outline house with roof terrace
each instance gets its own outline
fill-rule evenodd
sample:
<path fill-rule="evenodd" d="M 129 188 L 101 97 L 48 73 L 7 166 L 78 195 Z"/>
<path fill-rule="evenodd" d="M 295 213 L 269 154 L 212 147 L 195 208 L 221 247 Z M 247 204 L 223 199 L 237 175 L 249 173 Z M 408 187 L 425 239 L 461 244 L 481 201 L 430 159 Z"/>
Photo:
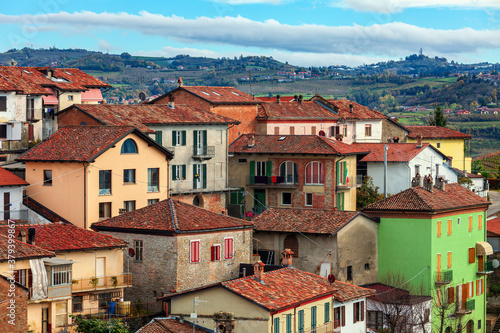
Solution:
<path fill-rule="evenodd" d="M 93 224 L 92 229 L 125 240 L 133 250 L 134 255 L 128 263 L 134 280 L 134 287 L 127 291 L 127 296 L 133 300 L 152 301 L 163 294 L 194 288 L 238 277 L 239 263 L 251 263 L 253 226 L 250 222 L 219 214 L 171 198 L 153 205 L 99 222 Z"/>
<path fill-rule="evenodd" d="M 124 270 L 123 252 L 127 244 L 119 239 L 67 224 L 58 223 L 48 224 L 16 225 L 12 224 L 0 226 L 0 240 L 12 234 L 17 241 L 16 251 L 26 248 L 36 252 L 33 256 L 29 256 L 29 260 L 20 260 L 16 258 L 13 274 L 17 282 L 29 289 L 28 314 L 28 323 L 35 332 L 66 332 L 71 321 L 68 314 L 107 313 L 108 302 L 116 301 L 123 297 L 124 288 L 130 287 L 132 283 L 131 275 Z M 8 262 L 6 261 L 1 274 L 5 274 Z M 40 253 L 44 257 L 35 260 Z"/>
<path fill-rule="evenodd" d="M 59 126 L 78 125 L 82 124 L 93 125 L 106 125 L 135 126 L 174 154 L 169 166 L 169 187 L 170 195 L 175 197 L 179 200 L 211 210 L 218 213 L 225 212 L 229 189 L 227 181 L 228 143 L 228 127 L 238 125 L 238 121 L 187 105 L 176 105 L 172 101 L 169 105 L 159 104 L 124 105 L 74 105 L 57 114 Z"/>
<path fill-rule="evenodd" d="M 60 129 L 50 137 L 20 156 L 17 160 L 26 163 L 26 179 L 31 185 L 27 190 L 28 196 L 73 224 L 83 228 L 89 228 L 91 223 L 155 203 L 168 197 L 168 162 L 172 157 L 172 153 L 132 126 L 68 126 Z"/>
<path fill-rule="evenodd" d="M 486 317 L 486 299 L 485 288 L 487 276 L 493 272 L 488 256 L 494 253 L 491 246 L 486 240 L 486 211 L 490 202 L 457 183 L 448 184 L 440 180 L 434 187 L 432 178 L 424 177 L 423 186 L 412 187 L 394 195 L 363 208 L 364 213 L 380 220 L 378 228 L 378 271 L 380 279 L 389 274 L 394 274 L 406 277 L 409 287 L 423 290 L 423 294 L 433 298 L 431 323 L 433 331 L 448 331 L 456 327 L 466 328 L 470 332 L 484 330 Z"/>
<path fill-rule="evenodd" d="M 230 313 L 234 321 L 234 332 L 267 332 L 271 333 L 302 332 L 366 332 L 366 297 L 373 294 L 373 290 L 337 281 L 331 282 L 326 278 L 292 267 L 289 260 L 286 267 L 264 273 L 264 264 L 259 260 L 253 265 L 255 274 L 234 280 L 225 281 L 203 287 L 163 296 L 159 298 L 164 304 L 169 304 L 168 313 L 185 319 L 207 328 L 213 328 L 219 313 Z M 196 300 L 205 302 L 196 304 L 197 319 L 189 318 Z"/>
<path fill-rule="evenodd" d="M 356 178 L 356 163 L 358 157 L 368 153 L 365 149 L 351 146 L 337 140 L 315 135 L 242 135 L 230 145 L 229 152 L 233 154 L 229 161 L 229 168 L 230 186 L 240 188 L 239 192 L 232 194 L 231 201 L 233 208 L 231 213 L 240 216 L 244 213 L 261 214 L 268 206 L 287 207 L 309 207 L 322 209 L 335 207 L 340 210 L 356 210 L 356 187 L 361 185 L 361 181 Z"/>
<path fill-rule="evenodd" d="M 54 113 L 74 103 L 98 103 L 102 101 L 101 89 L 109 88 L 109 85 L 75 68 L 24 67 L 6 66 L 0 66 L 0 133 L 1 149 L 0 162 L 11 162 L 23 152 L 29 148 L 29 142 L 46 138 L 57 129 L 54 119 Z"/>
<path fill-rule="evenodd" d="M 337 281 L 343 281 L 357 285 L 372 283 L 378 281 L 377 256 L 377 222 L 360 212 L 325 209 L 270 207 L 252 221 L 255 225 L 254 238 L 254 250 L 260 254 L 261 260 L 269 264 L 279 264 L 280 253 L 286 249 L 293 251 L 294 262 L 297 268 L 326 277 L 333 273 Z"/>

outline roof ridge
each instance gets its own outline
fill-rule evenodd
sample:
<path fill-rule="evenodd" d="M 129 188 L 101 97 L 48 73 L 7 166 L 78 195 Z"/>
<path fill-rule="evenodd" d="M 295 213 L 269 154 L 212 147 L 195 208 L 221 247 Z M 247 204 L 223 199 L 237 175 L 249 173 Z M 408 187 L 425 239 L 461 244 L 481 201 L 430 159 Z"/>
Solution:
<path fill-rule="evenodd" d="M 172 222 L 175 232 L 178 232 L 179 230 L 177 216 L 175 208 L 175 206 L 172 201 L 174 200 L 170 199 L 169 200 L 169 204 L 172 218 Z"/>

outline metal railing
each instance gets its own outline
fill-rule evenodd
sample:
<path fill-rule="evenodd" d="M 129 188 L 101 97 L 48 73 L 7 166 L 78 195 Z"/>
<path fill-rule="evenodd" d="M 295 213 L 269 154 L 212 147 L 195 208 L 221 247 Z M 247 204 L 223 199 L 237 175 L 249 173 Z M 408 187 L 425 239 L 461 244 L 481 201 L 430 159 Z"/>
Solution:
<path fill-rule="evenodd" d="M 251 185 L 266 186 L 274 186 L 279 185 L 277 186 L 289 185 L 298 186 L 299 180 L 298 176 L 286 175 L 288 176 L 255 176 L 249 175 L 247 178 L 247 184 Z"/>
<path fill-rule="evenodd" d="M 483 262 L 482 267 L 481 265 L 478 261 L 478 274 L 486 274 L 494 272 L 493 261 L 486 261 L 488 262 Z"/>
<path fill-rule="evenodd" d="M 130 287 L 132 286 L 132 273 L 124 273 L 117 275 L 109 275 L 101 277 L 91 277 L 85 278 L 73 279 L 73 283 L 71 287 L 72 292 L 78 292 L 91 290 Z"/>
<path fill-rule="evenodd" d="M 345 188 L 360 187 L 362 184 L 362 180 L 363 176 L 361 175 L 357 175 L 354 177 L 349 177 L 347 182 L 344 184 L 345 183 L 340 183 L 338 179 L 337 181 L 337 187 L 341 188 Z"/>
<path fill-rule="evenodd" d="M 204 157 L 202 158 L 210 157 L 214 157 L 215 155 L 215 146 L 203 146 L 199 147 L 197 146 L 193 146 L 193 156 L 196 157 Z"/>
<path fill-rule="evenodd" d="M 447 284 L 453 281 L 453 271 L 451 270 L 445 270 L 447 271 L 436 272 L 435 275 L 435 283 L 438 284 Z"/>

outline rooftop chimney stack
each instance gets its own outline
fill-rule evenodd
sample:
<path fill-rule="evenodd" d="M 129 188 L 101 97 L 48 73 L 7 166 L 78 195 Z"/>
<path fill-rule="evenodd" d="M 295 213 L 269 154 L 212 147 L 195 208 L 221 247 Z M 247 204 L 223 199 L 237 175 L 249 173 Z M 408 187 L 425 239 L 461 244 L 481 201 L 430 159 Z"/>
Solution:
<path fill-rule="evenodd" d="M 255 147 L 255 135 L 253 134 L 251 134 L 249 135 L 248 148 L 252 148 Z"/>
<path fill-rule="evenodd" d="M 298 95 L 294 95 L 294 100 L 297 101 L 298 101 Z"/>
<path fill-rule="evenodd" d="M 281 104 L 281 97 L 278 93 L 278 95 L 276 95 L 277 104 Z"/>
<path fill-rule="evenodd" d="M 298 100 L 298 101 L 301 105 L 303 102 L 303 95 L 299 95 Z"/>
<path fill-rule="evenodd" d="M 220 311 L 221 312 L 214 313 L 213 318 L 215 325 L 215 331 L 213 332 L 220 333 L 230 333 L 234 332 L 235 326 L 235 319 L 233 313 Z"/>
<path fill-rule="evenodd" d="M 445 184 L 446 182 L 444 178 L 440 176 L 436 178 L 436 183 L 435 187 L 443 191 L 445 191 Z"/>
<path fill-rule="evenodd" d="M 182 77 L 179 77 L 178 80 L 178 87 L 182 87 L 183 86 L 183 82 Z"/>
<path fill-rule="evenodd" d="M 285 250 L 281 252 L 282 256 L 282 266 L 285 267 L 292 266 L 292 257 L 294 253 L 291 249 L 285 249 Z"/>
<path fill-rule="evenodd" d="M 172 109 L 176 109 L 175 108 L 174 100 L 176 98 L 172 95 L 170 95 L 169 98 L 168 107 Z"/>
<path fill-rule="evenodd" d="M 422 138 L 421 134 L 418 134 L 417 137 L 417 148 L 422 148 Z"/>
<path fill-rule="evenodd" d="M 427 190 L 432 193 L 433 191 L 433 183 L 432 176 L 430 175 L 428 176 L 426 175 L 423 180 L 423 187 Z"/>
<path fill-rule="evenodd" d="M 24 229 L 20 229 L 18 237 L 18 240 L 25 243 L 27 242 L 26 231 Z"/>
<path fill-rule="evenodd" d="M 349 107 L 350 113 L 353 113 L 353 104 L 349 104 Z"/>
<path fill-rule="evenodd" d="M 255 279 L 263 284 L 265 284 L 264 281 L 264 270 L 265 264 L 261 261 L 260 260 L 253 264 L 254 273 L 254 277 Z"/>
<path fill-rule="evenodd" d="M 412 180 L 412 187 L 417 187 L 422 186 L 422 179 L 420 174 L 418 172 L 415 177 Z"/>

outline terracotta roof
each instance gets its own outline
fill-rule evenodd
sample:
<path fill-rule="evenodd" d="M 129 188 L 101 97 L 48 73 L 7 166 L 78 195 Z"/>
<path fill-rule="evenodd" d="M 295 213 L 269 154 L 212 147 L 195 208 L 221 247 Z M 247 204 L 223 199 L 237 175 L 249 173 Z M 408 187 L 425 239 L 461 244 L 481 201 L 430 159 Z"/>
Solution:
<path fill-rule="evenodd" d="M 432 296 L 411 295 L 409 291 L 403 289 L 380 283 L 374 283 L 365 285 L 363 287 L 369 288 L 374 290 L 378 293 L 369 297 L 369 299 L 383 303 L 389 303 L 394 304 L 396 301 L 399 304 L 416 304 L 432 300 Z"/>
<path fill-rule="evenodd" d="M 266 96 L 262 96 L 260 97 L 256 96 L 255 98 L 261 101 L 266 102 L 275 102 L 277 101 L 277 97 L 276 96 L 270 97 Z M 280 98 L 281 102 L 289 102 L 293 101 L 295 97 L 293 96 L 281 96 Z"/>
<path fill-rule="evenodd" d="M 137 333 L 193 333 L 193 327 L 192 323 L 186 322 L 181 323 L 178 318 L 154 318 L 154 319 L 137 331 Z M 194 332 L 199 333 L 204 333 L 209 331 L 197 326 L 195 326 Z"/>
<path fill-rule="evenodd" d="M 344 99 L 339 100 L 327 100 L 332 104 L 338 109 L 338 113 L 340 117 L 347 119 L 386 119 L 386 116 L 380 112 L 371 109 L 355 102 Z M 353 105 L 353 112 L 350 112 L 350 105 Z"/>
<path fill-rule="evenodd" d="M 0 262 L 9 260 L 10 259 L 18 259 L 16 260 L 25 259 L 31 259 L 47 257 L 54 257 L 55 253 L 52 252 L 37 246 L 22 242 L 18 240 L 17 233 L 14 240 L 14 244 L 10 244 L 15 246 L 15 251 L 9 255 L 9 239 L 6 232 L 0 235 Z M 1 228 L 7 229 L 10 227 L 0 227 Z M 16 225 L 15 230 L 20 226 Z"/>
<path fill-rule="evenodd" d="M 24 230 L 28 236 L 28 228 L 35 228 L 35 245 L 46 250 L 60 252 L 64 251 L 87 250 L 115 248 L 126 247 L 126 242 L 117 238 L 97 232 L 76 227 L 72 225 L 59 223 L 49 224 L 16 224 L 16 238 L 21 230 Z M 0 226 L 0 235 L 7 235 L 8 231 L 8 226 Z"/>
<path fill-rule="evenodd" d="M 191 205 L 171 199 L 167 199 L 155 204 L 133 211 L 99 222 L 92 224 L 92 228 L 97 230 L 106 231 L 121 229 L 137 230 L 138 233 L 143 232 L 151 232 L 178 233 L 194 231 L 226 229 L 231 229 L 245 227 L 252 227 L 252 223 L 225 215 L 215 213 L 196 206 Z"/>
<path fill-rule="evenodd" d="M 487 230 L 488 236 L 495 236 L 500 237 L 500 217 L 495 217 L 497 218 L 489 219 L 488 219 L 486 224 L 487 226 Z"/>
<path fill-rule="evenodd" d="M 125 126 L 133 126 L 146 133 L 153 133 L 156 132 L 147 125 L 189 124 L 240 124 L 235 120 L 206 111 L 185 105 L 181 105 L 177 106 L 173 109 L 163 104 L 118 105 L 110 104 L 80 104 L 71 106 L 58 113 L 60 114 L 72 109 L 78 109 L 96 119 L 104 125 Z"/>
<path fill-rule="evenodd" d="M 92 162 L 100 155 L 110 148 L 124 137 L 133 132 L 163 152 L 168 156 L 172 154 L 164 148 L 155 143 L 152 139 L 133 127 L 129 126 L 67 126 L 60 129 L 43 141 L 20 156 L 17 161 L 48 161 L 71 162 Z"/>
<path fill-rule="evenodd" d="M 473 136 L 467 134 L 456 131 L 448 128 L 437 126 L 406 126 L 406 128 L 411 131 L 408 135 L 409 138 L 416 139 L 419 134 L 421 135 L 423 139 L 454 139 L 458 138 L 465 139 L 469 139 Z"/>
<path fill-rule="evenodd" d="M 457 183 L 445 184 L 445 192 L 434 187 L 432 193 L 422 187 L 412 187 L 385 199 L 374 203 L 363 208 L 363 211 L 372 212 L 379 211 L 401 211 L 424 212 L 434 212 L 458 209 L 470 207 L 485 206 L 492 204 L 490 202 Z"/>
<path fill-rule="evenodd" d="M 0 186 L 25 186 L 30 184 L 26 182 L 26 181 L 7 170 L 2 167 L 0 167 Z"/>
<path fill-rule="evenodd" d="M 23 200 L 23 204 L 28 208 L 44 218 L 51 222 L 62 222 L 71 224 L 71 223 L 56 213 L 41 204 L 37 201 L 30 197 L 25 197 Z"/>
<path fill-rule="evenodd" d="M 360 162 L 384 162 L 384 146 L 388 145 L 387 156 L 387 162 L 409 162 L 430 145 L 431 144 L 425 143 L 419 149 L 417 143 L 354 143 L 353 146 L 358 146 L 365 149 L 369 150 L 371 152 L 369 154 L 361 159 Z M 439 154 L 446 158 L 443 154 L 436 150 Z"/>
<path fill-rule="evenodd" d="M 355 211 L 340 211 L 329 209 L 293 208 L 283 208 L 271 207 L 254 219 L 253 222 L 257 231 L 295 232 L 325 234 L 334 234 L 360 213 Z"/>
<path fill-rule="evenodd" d="M 226 87 L 204 86 L 183 86 L 176 89 L 188 90 L 189 92 L 214 104 L 221 103 L 229 103 L 233 104 L 244 103 L 259 104 L 263 102 L 255 99 L 250 95 L 240 91 L 233 87 Z"/>
<path fill-rule="evenodd" d="M 291 267 L 281 269 L 263 273 L 264 285 L 253 276 L 222 282 L 221 286 L 265 308 L 270 311 L 276 311 L 295 306 L 301 303 L 316 299 L 324 296 L 333 295 L 336 300 L 342 302 L 365 297 L 373 293 L 371 290 L 340 282 L 335 282 L 332 286 L 326 278 Z"/>
<path fill-rule="evenodd" d="M 332 139 L 327 138 L 314 135 L 254 135 L 256 144 L 252 147 L 248 147 L 252 134 L 245 134 L 237 138 L 229 147 L 229 152 L 240 153 L 245 153 L 249 154 L 256 153 L 261 154 L 265 153 L 280 154 L 297 154 L 320 155 L 343 155 L 364 154 L 368 152 L 367 150 Z"/>
<path fill-rule="evenodd" d="M 323 105 L 314 101 L 304 101 L 301 103 L 294 101 L 292 102 L 283 102 L 279 104 L 275 102 L 264 103 L 259 106 L 258 117 L 267 119 L 280 118 L 284 118 L 289 119 L 298 118 L 302 119 L 306 118 L 313 119 L 340 119 L 340 116 L 331 109 L 327 108 Z"/>

